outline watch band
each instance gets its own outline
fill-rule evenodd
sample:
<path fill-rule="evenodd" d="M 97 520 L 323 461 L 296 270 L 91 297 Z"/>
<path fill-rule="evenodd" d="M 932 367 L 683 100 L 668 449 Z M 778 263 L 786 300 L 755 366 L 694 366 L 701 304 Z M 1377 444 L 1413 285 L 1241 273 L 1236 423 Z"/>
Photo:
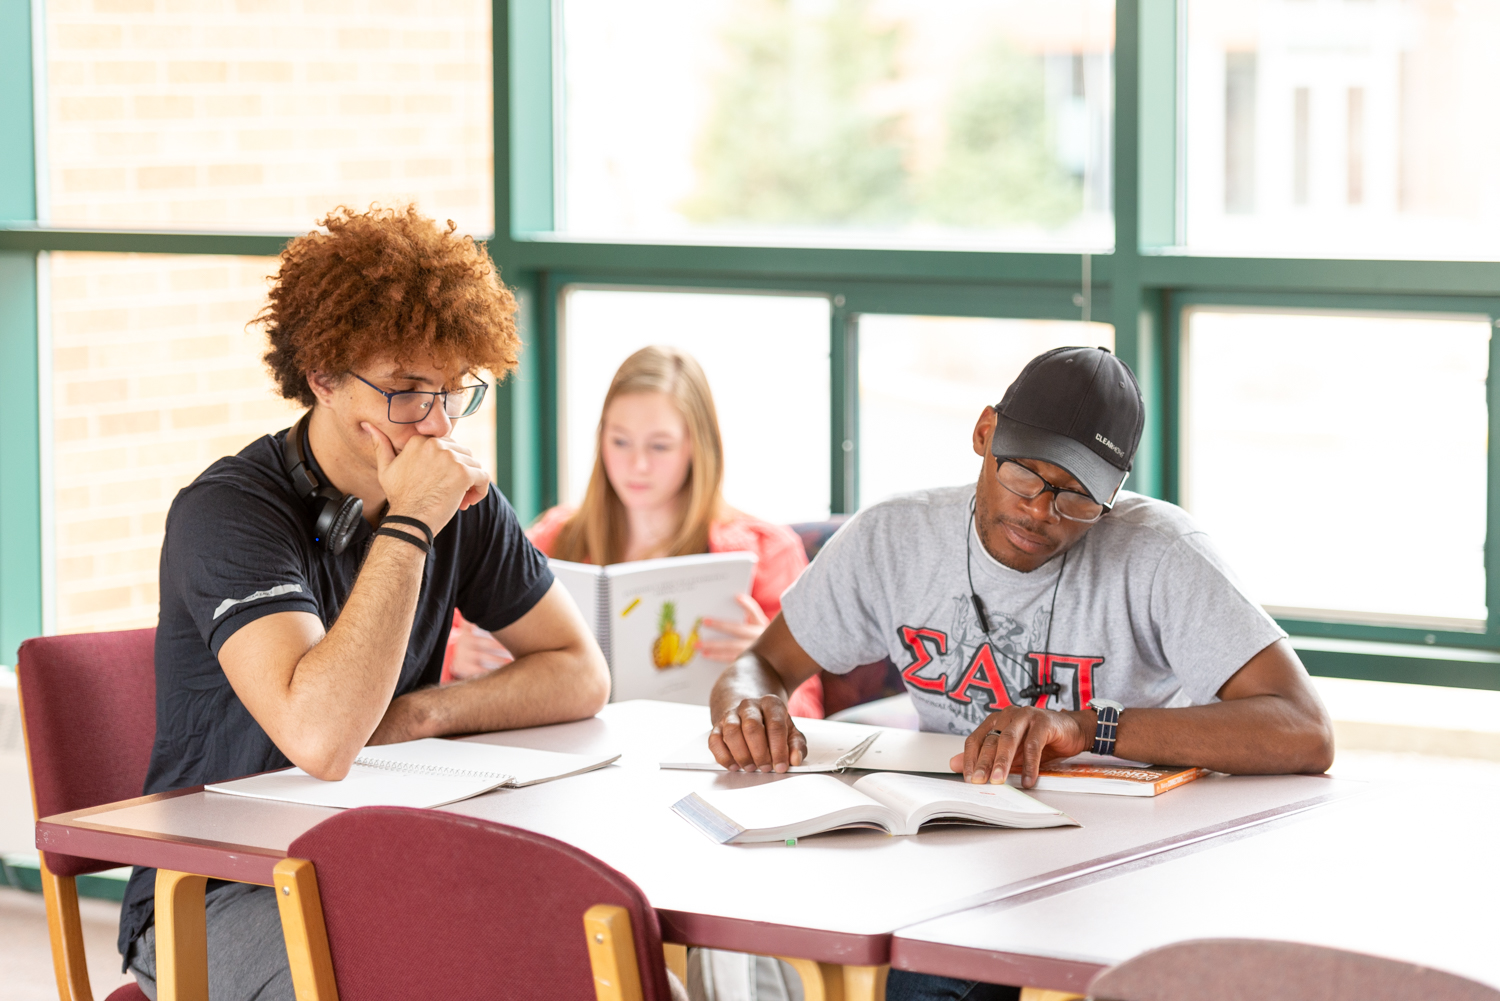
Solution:
<path fill-rule="evenodd" d="M 1101 755 L 1113 755 L 1116 742 L 1118 725 L 1123 705 L 1112 700 L 1094 699 L 1087 704 L 1096 711 L 1096 724 L 1092 752 Z"/>

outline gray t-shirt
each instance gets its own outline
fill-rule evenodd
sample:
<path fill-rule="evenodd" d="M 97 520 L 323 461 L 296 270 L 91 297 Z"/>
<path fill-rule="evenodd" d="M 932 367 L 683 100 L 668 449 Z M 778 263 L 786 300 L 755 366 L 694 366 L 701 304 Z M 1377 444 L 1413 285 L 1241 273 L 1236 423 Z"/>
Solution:
<path fill-rule="evenodd" d="M 1077 710 L 1095 696 L 1117 700 L 1128 707 L 1172 707 L 1213 702 L 1220 687 L 1255 654 L 1286 635 L 1244 590 L 1186 512 L 1172 504 L 1123 491 L 1112 509 L 1066 554 L 1027 574 L 1013 570 L 990 557 L 969 523 L 974 484 L 904 495 L 867 508 L 847 521 L 783 598 L 783 616 L 795 639 L 823 668 L 838 674 L 888 655 L 901 670 L 925 730 L 967 734 L 990 713 L 1010 704 L 1033 705 L 1022 693 L 1028 686 L 1058 683 L 1061 693 L 1035 697 L 1039 707 Z M 972 606 L 965 567 L 966 539 L 975 590 L 984 601 L 991 627 L 986 636 Z"/>

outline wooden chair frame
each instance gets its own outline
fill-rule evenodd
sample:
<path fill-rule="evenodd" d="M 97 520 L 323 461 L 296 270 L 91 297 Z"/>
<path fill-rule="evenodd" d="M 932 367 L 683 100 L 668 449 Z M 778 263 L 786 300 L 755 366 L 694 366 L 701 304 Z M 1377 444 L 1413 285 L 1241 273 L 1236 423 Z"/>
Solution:
<path fill-rule="evenodd" d="M 45 853 L 40 853 L 40 871 L 54 970 L 60 1001 L 93 1001 L 83 941 L 75 877 L 55 875 L 48 866 Z M 24 702 L 24 693 L 17 687 L 18 705 L 22 728 L 22 743 L 26 754 L 28 785 L 31 796 L 34 820 L 40 820 Z"/>
<path fill-rule="evenodd" d="M 287 858 L 274 867 L 274 881 L 296 1001 L 337 1001 L 338 993 L 314 866 L 310 860 Z M 598 1001 L 642 1001 L 643 991 L 628 910 L 618 905 L 592 906 L 584 915 L 583 924 Z M 664 961 L 680 963 L 679 976 L 686 978 L 686 947 L 664 944 Z"/>
<path fill-rule="evenodd" d="M 204 904 L 205 877 L 159 869 L 156 891 L 158 1001 L 208 1001 L 205 908 Z M 85 952 L 75 877 L 56 875 L 48 866 L 45 851 L 40 854 L 40 872 L 55 976 L 60 1001 L 94 1001 Z M 30 742 L 26 733 L 24 693 L 17 689 L 34 820 L 39 818 Z"/>
<path fill-rule="evenodd" d="M 780 960 L 792 966 L 798 974 L 802 982 L 804 1001 L 884 1001 L 889 966 L 844 966 L 785 956 L 775 956 Z"/>
<path fill-rule="evenodd" d="M 275 865 L 274 880 L 296 1001 L 337 1001 L 338 995 L 314 866 L 309 860 L 288 858 Z M 598 1001 L 641 1001 L 643 994 L 629 913 L 623 906 L 599 904 L 590 908 L 582 919 Z M 878 1001 L 884 997 L 888 966 L 840 966 L 795 958 L 784 958 L 802 977 L 805 1001 Z M 686 945 L 663 943 L 664 963 L 686 985 Z M 158 908 L 162 907 L 163 891 L 159 882 Z M 175 915 L 180 922 L 188 916 L 181 911 Z M 158 963 L 163 953 L 158 944 Z"/>

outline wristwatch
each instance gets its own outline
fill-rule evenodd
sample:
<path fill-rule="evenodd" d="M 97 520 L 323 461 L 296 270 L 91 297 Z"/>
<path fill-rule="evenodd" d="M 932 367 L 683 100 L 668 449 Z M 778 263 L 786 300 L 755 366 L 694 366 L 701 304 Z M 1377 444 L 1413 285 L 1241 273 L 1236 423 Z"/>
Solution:
<path fill-rule="evenodd" d="M 1112 700 L 1096 698 L 1088 702 L 1087 706 L 1096 710 L 1096 726 L 1092 750 L 1094 754 L 1107 755 L 1113 754 L 1120 715 L 1124 708 L 1123 704 Z"/>

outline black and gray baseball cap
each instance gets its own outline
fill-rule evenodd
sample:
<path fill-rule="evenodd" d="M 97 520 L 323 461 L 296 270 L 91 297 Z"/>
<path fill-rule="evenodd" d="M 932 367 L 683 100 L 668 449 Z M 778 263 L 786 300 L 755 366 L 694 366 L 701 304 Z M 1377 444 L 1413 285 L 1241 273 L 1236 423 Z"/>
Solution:
<path fill-rule="evenodd" d="M 1029 458 L 1056 464 L 1074 476 L 1097 502 L 1110 504 L 1128 472 L 1142 435 L 1145 407 L 1133 371 L 1106 348 L 1064 347 L 1048 351 L 1030 360 L 995 407 L 998 417 L 990 451 L 998 458 Z"/>

